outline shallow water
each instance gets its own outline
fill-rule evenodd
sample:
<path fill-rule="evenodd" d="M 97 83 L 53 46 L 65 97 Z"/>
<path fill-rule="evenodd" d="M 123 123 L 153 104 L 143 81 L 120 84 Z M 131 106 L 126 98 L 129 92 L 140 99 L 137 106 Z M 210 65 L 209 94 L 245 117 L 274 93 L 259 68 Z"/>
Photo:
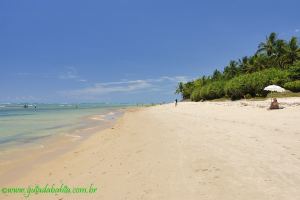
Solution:
<path fill-rule="evenodd" d="M 125 107 L 128 105 L 97 104 L 42 104 L 28 105 L 28 108 L 24 108 L 24 104 L 0 104 L 0 150 L 7 150 L 11 148 L 21 147 L 23 145 L 39 145 L 38 141 L 44 138 L 62 135 L 67 135 L 72 133 L 72 136 L 76 137 L 75 132 L 83 134 L 87 130 L 100 125 L 117 117 L 118 113 L 120 113 L 120 109 Z"/>

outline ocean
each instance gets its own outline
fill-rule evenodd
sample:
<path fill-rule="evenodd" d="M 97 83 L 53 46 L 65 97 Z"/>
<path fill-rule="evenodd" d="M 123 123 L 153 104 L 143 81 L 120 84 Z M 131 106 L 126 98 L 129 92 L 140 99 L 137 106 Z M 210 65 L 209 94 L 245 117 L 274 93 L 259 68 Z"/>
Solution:
<path fill-rule="evenodd" d="M 117 118 L 122 112 L 122 108 L 128 107 L 130 105 L 110 104 L 28 104 L 26 109 L 23 104 L 18 104 L 6 103 L 4 104 L 0 104 L 0 151 L 7 150 L 13 148 L 21 149 L 27 145 L 40 145 L 42 140 L 49 138 L 64 135 L 64 136 L 68 135 L 76 138 L 83 137 L 89 134 L 91 129 L 96 129 Z"/>

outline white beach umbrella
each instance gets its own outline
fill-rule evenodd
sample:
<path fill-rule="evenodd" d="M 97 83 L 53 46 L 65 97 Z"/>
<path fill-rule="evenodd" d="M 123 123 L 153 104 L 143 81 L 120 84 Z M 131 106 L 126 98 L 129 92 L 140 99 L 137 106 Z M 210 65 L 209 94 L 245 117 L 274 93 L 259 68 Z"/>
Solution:
<path fill-rule="evenodd" d="M 265 86 L 264 90 L 274 92 L 284 92 L 285 90 L 285 89 L 279 86 L 275 85 L 270 85 L 266 87 Z"/>
<path fill-rule="evenodd" d="M 265 91 L 278 92 L 284 92 L 285 90 L 285 89 L 279 86 L 275 85 L 270 85 L 264 88 Z M 271 100 L 272 102 L 272 97 Z"/>

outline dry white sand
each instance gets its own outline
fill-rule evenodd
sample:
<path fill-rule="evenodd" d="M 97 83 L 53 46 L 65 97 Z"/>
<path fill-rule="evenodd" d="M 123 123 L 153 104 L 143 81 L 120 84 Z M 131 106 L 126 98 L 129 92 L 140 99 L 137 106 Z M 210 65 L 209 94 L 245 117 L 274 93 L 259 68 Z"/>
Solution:
<path fill-rule="evenodd" d="M 98 188 L 96 194 L 74 194 L 62 195 L 46 194 L 32 195 L 29 199 L 72 199 L 139 200 L 137 199 L 200 200 L 212 199 L 217 200 L 281 200 L 285 199 L 292 200 L 300 199 L 300 98 L 278 99 L 285 108 L 271 111 L 266 109 L 270 101 L 247 101 L 227 102 L 181 103 L 175 108 L 173 104 L 150 107 L 127 112 L 113 127 L 95 134 L 70 152 L 64 154 L 50 161 L 39 163 L 32 163 L 33 167 L 16 181 L 7 183 L 11 186 L 25 186 L 37 184 L 65 184 L 69 186 L 87 186 L 91 184 Z M 11 194 L 7 196 L 0 194 L 1 199 L 20 199 L 22 195 Z"/>

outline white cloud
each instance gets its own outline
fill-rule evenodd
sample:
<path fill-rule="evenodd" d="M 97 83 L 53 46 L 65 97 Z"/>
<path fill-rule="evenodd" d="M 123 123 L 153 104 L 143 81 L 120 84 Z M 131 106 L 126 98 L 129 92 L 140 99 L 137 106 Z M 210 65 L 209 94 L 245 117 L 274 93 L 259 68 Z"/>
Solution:
<path fill-rule="evenodd" d="M 146 81 L 142 80 L 137 80 L 135 81 L 120 82 L 116 82 L 98 83 L 93 85 L 93 86 L 81 89 L 68 91 L 64 92 L 63 93 L 69 96 L 83 96 L 81 95 L 87 96 L 85 95 L 91 96 L 95 96 L 107 94 L 111 93 L 124 92 L 129 92 L 136 91 L 144 89 L 151 87 L 151 84 Z"/>
<path fill-rule="evenodd" d="M 300 29 L 295 29 L 296 34 L 297 33 L 300 32 Z"/>
<path fill-rule="evenodd" d="M 172 77 L 168 76 L 165 76 L 161 77 L 161 80 L 167 80 L 175 82 L 187 82 L 189 80 L 188 77 L 184 76 L 176 76 Z"/>
<path fill-rule="evenodd" d="M 91 99 L 97 97 L 106 95 L 114 93 L 121 94 L 119 93 L 148 92 L 159 92 L 174 91 L 176 86 L 178 82 L 185 82 L 189 79 L 184 76 L 176 76 L 172 77 L 168 76 L 163 76 L 155 79 L 133 80 L 126 80 L 111 82 L 103 82 L 97 83 L 89 87 L 84 88 L 59 92 L 64 96 L 73 97 L 86 98 Z"/>

